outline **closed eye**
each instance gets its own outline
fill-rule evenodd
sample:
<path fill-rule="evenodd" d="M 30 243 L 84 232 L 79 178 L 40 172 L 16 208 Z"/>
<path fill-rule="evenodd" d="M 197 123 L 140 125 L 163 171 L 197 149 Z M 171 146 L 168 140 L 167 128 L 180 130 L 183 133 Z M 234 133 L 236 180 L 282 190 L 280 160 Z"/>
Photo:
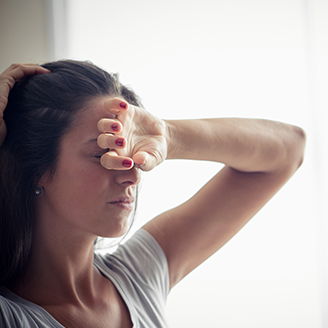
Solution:
<path fill-rule="evenodd" d="M 101 150 L 101 152 L 98 152 L 93 155 L 94 158 L 100 159 L 102 156 L 103 155 L 109 151 L 111 150 L 108 148 L 106 149 Z"/>

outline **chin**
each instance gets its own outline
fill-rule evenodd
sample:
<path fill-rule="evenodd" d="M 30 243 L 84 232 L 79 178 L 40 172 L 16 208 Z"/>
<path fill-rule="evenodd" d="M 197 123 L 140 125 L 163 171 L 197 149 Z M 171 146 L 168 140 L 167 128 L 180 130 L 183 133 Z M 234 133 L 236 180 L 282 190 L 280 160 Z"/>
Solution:
<path fill-rule="evenodd" d="M 111 224 L 111 225 L 108 229 L 104 229 L 98 236 L 104 238 L 116 238 L 123 237 L 128 231 L 132 222 L 129 221 L 131 220 L 126 219 L 119 222 L 115 222 L 118 224 Z"/>

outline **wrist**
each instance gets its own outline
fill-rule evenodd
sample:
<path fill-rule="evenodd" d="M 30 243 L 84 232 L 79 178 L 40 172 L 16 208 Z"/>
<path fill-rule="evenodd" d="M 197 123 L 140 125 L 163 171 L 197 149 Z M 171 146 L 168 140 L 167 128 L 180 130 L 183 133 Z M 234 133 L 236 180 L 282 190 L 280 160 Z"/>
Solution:
<path fill-rule="evenodd" d="M 165 131 L 166 129 L 165 136 L 166 134 L 167 153 L 167 159 L 171 159 L 176 158 L 174 155 L 176 149 L 177 143 L 177 142 L 173 140 L 176 140 L 176 135 L 177 133 L 176 128 L 174 124 L 174 121 L 168 120 L 163 120 L 165 125 Z"/>

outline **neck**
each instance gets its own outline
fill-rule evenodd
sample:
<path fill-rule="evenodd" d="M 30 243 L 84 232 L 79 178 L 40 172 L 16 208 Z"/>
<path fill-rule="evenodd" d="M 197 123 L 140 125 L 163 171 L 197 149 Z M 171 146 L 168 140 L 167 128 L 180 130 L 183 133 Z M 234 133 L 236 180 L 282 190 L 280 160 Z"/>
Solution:
<path fill-rule="evenodd" d="M 23 280 L 15 284 L 11 289 L 20 296 L 35 303 L 43 306 L 61 304 L 65 303 L 78 304 L 89 302 L 95 298 L 96 292 L 100 274 L 93 264 L 94 256 L 94 250 L 93 246 L 94 236 L 75 236 L 65 234 L 65 229 L 58 229 L 58 232 L 53 226 L 52 229 L 42 229 L 42 233 L 35 232 L 30 256 L 29 265 Z"/>

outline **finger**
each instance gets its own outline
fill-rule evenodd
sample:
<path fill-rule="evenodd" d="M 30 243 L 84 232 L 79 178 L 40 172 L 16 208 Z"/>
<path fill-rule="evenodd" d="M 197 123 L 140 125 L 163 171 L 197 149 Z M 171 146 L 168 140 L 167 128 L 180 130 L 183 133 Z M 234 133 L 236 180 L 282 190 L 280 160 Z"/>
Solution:
<path fill-rule="evenodd" d="M 137 152 L 133 157 L 133 159 L 137 167 L 144 171 L 149 171 L 151 170 L 159 164 L 159 160 L 154 156 L 143 151 L 139 151 L 141 152 Z"/>
<path fill-rule="evenodd" d="M 99 132 L 104 132 L 117 133 L 121 132 L 123 127 L 121 122 L 120 122 L 117 120 L 110 119 L 106 118 L 102 118 L 104 119 L 99 120 L 97 124 L 97 129 L 98 127 Z"/>
<path fill-rule="evenodd" d="M 118 115 L 123 113 L 128 110 L 129 106 L 129 105 L 126 101 L 119 98 L 111 98 L 107 100 L 106 100 L 104 104 L 105 109 L 109 112 L 113 114 Z"/>
<path fill-rule="evenodd" d="M 100 148 L 104 149 L 108 148 L 113 149 L 121 149 L 125 148 L 127 143 L 126 139 L 122 137 L 118 137 L 111 134 L 100 134 L 97 139 L 97 143 Z"/>
<path fill-rule="evenodd" d="M 7 105 L 7 101 L 8 95 L 11 89 L 14 85 L 16 81 L 17 81 L 26 75 L 48 73 L 50 73 L 50 71 L 46 69 L 35 64 L 12 64 L 9 68 L 4 71 L 0 76 L 0 110 L 3 111 Z"/>
<path fill-rule="evenodd" d="M 16 64 L 11 64 L 2 74 L 4 73 L 9 74 L 7 73 L 13 72 L 22 71 L 24 75 L 37 74 L 48 73 L 52 72 L 51 71 L 37 64 L 31 63 L 20 64 L 14 63 Z M 20 74 L 22 73 L 17 73 Z"/>
<path fill-rule="evenodd" d="M 12 64 L 9 68 L 4 71 L 1 75 L 15 80 L 16 81 L 27 75 L 39 74 L 50 73 L 51 71 L 38 65 L 34 64 Z M 12 84 L 11 88 L 14 85 Z"/>
<path fill-rule="evenodd" d="M 134 154 L 132 158 L 136 165 L 138 165 L 140 167 L 146 164 L 148 157 L 149 159 L 149 154 L 147 152 L 143 151 L 140 151 L 135 154 Z"/>
<path fill-rule="evenodd" d="M 144 171 L 149 171 L 156 167 L 160 162 L 155 156 L 151 155 L 150 154 L 147 158 L 146 162 L 139 168 Z"/>
<path fill-rule="evenodd" d="M 122 170 L 128 170 L 132 168 L 134 164 L 132 159 L 128 157 L 118 156 L 117 153 L 111 151 L 106 153 L 101 157 L 100 162 L 103 167 L 107 169 Z"/>

